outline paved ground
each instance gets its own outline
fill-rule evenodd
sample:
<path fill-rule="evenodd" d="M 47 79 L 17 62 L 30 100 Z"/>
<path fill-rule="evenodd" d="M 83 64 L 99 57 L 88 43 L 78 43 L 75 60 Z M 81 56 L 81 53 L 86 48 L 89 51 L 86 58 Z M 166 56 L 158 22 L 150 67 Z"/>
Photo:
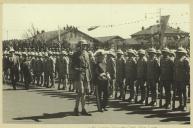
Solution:
<path fill-rule="evenodd" d="M 107 112 L 97 112 L 97 109 L 94 97 L 91 97 L 90 105 L 86 105 L 87 109 L 93 116 L 73 116 L 72 112 L 74 107 L 74 103 L 76 94 L 72 92 L 68 92 L 63 90 L 58 90 L 55 88 L 45 89 L 47 88 L 35 88 L 28 90 L 23 90 L 22 88 L 17 90 L 12 90 L 11 86 L 3 85 L 3 123 L 26 123 L 61 124 L 190 124 L 190 112 L 183 112 L 177 111 L 173 112 L 170 110 L 160 109 L 158 108 L 146 107 L 140 104 L 131 104 L 117 100 L 110 99 L 109 103 L 109 107 Z M 188 109 L 190 109 L 189 104 L 188 105 Z"/>

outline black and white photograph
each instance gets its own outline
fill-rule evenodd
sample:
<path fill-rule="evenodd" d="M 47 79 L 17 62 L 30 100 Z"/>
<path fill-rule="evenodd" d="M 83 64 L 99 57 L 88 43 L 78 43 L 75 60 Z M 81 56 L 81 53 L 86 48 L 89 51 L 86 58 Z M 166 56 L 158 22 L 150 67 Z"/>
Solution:
<path fill-rule="evenodd" d="M 2 5 L 2 69 L 2 124 L 114 124 L 137 125 L 165 125 L 190 126 L 191 122 L 190 73 L 190 25 L 192 22 L 190 19 L 190 4 L 25 4 L 20 4 L 6 3 Z"/>

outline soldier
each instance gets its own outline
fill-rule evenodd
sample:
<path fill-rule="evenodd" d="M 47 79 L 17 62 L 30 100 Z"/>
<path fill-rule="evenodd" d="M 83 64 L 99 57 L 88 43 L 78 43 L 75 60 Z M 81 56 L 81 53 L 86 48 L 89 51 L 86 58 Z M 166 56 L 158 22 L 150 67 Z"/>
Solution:
<path fill-rule="evenodd" d="M 118 50 L 117 52 L 116 67 L 116 81 L 115 94 L 115 98 L 117 98 L 117 94 L 119 89 L 120 93 L 119 99 L 125 100 L 124 93 L 124 89 L 125 73 L 125 64 L 126 62 L 123 56 L 124 52 L 123 54 L 122 50 Z"/>
<path fill-rule="evenodd" d="M 163 89 L 164 87 L 166 99 L 165 105 L 163 107 L 166 107 L 164 108 L 169 109 L 171 106 L 171 87 L 173 80 L 173 70 L 174 64 L 173 60 L 169 57 L 170 51 L 168 48 L 164 48 L 162 51 L 163 56 L 160 60 L 160 88 L 161 86 L 160 93 L 160 102 L 159 106 L 162 107 Z"/>
<path fill-rule="evenodd" d="M 50 57 L 51 53 L 49 52 L 50 53 L 46 54 L 46 57 L 44 63 L 44 75 L 45 79 L 44 77 L 45 81 L 43 82 L 45 82 L 45 86 L 48 88 L 52 88 L 50 87 L 54 86 L 53 74 L 54 70 L 53 61 Z M 51 80 L 51 86 L 49 86 L 49 82 L 50 84 L 49 79 Z"/>
<path fill-rule="evenodd" d="M 9 60 L 9 52 L 8 51 L 4 51 L 3 58 L 3 82 L 6 82 L 8 80 L 9 72 L 8 71 L 10 63 Z"/>
<path fill-rule="evenodd" d="M 115 58 L 116 56 L 114 52 L 110 50 L 107 55 L 107 57 L 106 61 L 108 66 L 107 67 L 107 71 L 110 75 L 111 79 L 109 82 L 110 82 L 109 92 L 109 96 L 113 96 L 113 93 L 115 86 L 116 70 L 116 63 Z"/>
<path fill-rule="evenodd" d="M 69 78 L 68 76 L 69 84 L 69 91 L 70 91 L 74 92 L 75 90 L 75 85 L 73 81 L 73 73 L 72 62 L 72 58 L 73 52 L 70 52 L 69 55 Z"/>
<path fill-rule="evenodd" d="M 34 52 L 31 52 L 31 56 L 30 60 L 31 58 L 30 66 L 32 77 L 32 84 L 35 84 L 36 68 L 36 56 Z"/>
<path fill-rule="evenodd" d="M 148 51 L 149 56 L 147 62 L 147 94 L 145 104 L 148 105 L 149 90 L 150 92 L 151 90 L 151 96 L 152 100 L 149 105 L 156 106 L 157 104 L 157 100 L 156 102 L 157 96 L 157 87 L 156 82 L 158 81 L 159 75 L 159 62 L 156 56 L 156 50 L 154 48 L 150 48 Z"/>
<path fill-rule="evenodd" d="M 129 86 L 130 96 L 128 100 L 130 102 L 134 102 L 135 100 L 134 101 L 135 95 L 135 83 L 134 85 L 136 78 L 136 69 L 137 65 L 136 65 L 137 63 L 135 58 L 135 54 L 132 49 L 130 49 L 126 52 L 128 53 L 128 57 L 126 61 L 125 68 L 125 73 L 126 83 L 126 87 L 125 87 L 126 89 L 128 85 Z"/>
<path fill-rule="evenodd" d="M 21 72 L 23 73 L 24 77 L 24 81 L 25 89 L 29 89 L 29 85 L 31 81 L 31 75 L 30 68 L 30 64 L 28 60 L 27 62 L 27 54 L 25 53 L 23 53 L 22 56 L 23 59 L 21 63 Z"/>
<path fill-rule="evenodd" d="M 99 50 L 95 55 L 97 59 L 96 60 L 95 71 L 96 83 L 97 87 L 96 87 L 98 90 L 98 96 L 99 100 L 98 107 L 100 112 L 107 111 L 106 106 L 107 106 L 108 98 L 108 89 L 110 77 L 110 75 L 107 70 L 108 65 L 107 64 L 105 61 L 105 56 L 106 58 L 105 51 L 101 50 Z"/>
<path fill-rule="evenodd" d="M 41 86 L 42 82 L 42 78 L 43 68 L 43 63 L 41 59 L 41 55 L 42 56 L 40 52 L 37 57 L 36 66 L 36 76 L 37 82 L 37 86 Z"/>
<path fill-rule="evenodd" d="M 183 111 L 184 109 L 186 112 L 187 108 L 186 104 L 187 100 L 187 84 L 189 84 L 190 70 L 189 60 L 186 56 L 187 52 L 184 48 L 181 47 L 177 49 L 176 54 L 176 58 L 174 62 L 174 85 L 175 83 L 174 87 L 173 102 L 173 109 L 175 109 L 175 102 L 176 96 L 176 92 L 178 92 L 179 100 L 179 105 L 178 109 Z"/>
<path fill-rule="evenodd" d="M 76 104 L 75 103 L 74 114 L 77 116 L 79 116 L 79 112 L 78 107 L 79 107 L 79 103 L 81 100 L 82 110 L 81 114 L 84 115 L 92 115 L 88 113 L 87 112 L 85 108 L 85 102 L 86 94 L 88 91 L 89 87 L 89 83 L 91 78 L 89 61 L 89 56 L 87 51 L 86 51 L 88 43 L 84 40 L 80 40 L 78 43 L 78 47 L 79 46 L 77 50 L 73 55 L 72 60 L 72 67 L 74 71 L 73 77 L 75 81 L 77 93 Z"/>
<path fill-rule="evenodd" d="M 63 84 L 63 89 L 65 89 L 67 85 L 67 77 L 69 73 L 68 72 L 68 62 L 65 56 L 67 55 L 66 51 L 62 51 L 60 54 L 60 58 L 58 59 L 56 67 L 59 69 L 57 69 L 58 71 L 58 77 L 59 81 L 58 86 L 58 90 L 62 89 L 60 87 L 61 81 Z"/>
<path fill-rule="evenodd" d="M 139 58 L 137 62 L 137 78 L 136 89 L 137 87 L 136 92 L 137 94 L 135 100 L 136 98 L 136 102 L 138 102 L 138 99 L 137 99 L 139 91 L 139 87 L 140 87 L 141 93 L 141 101 L 140 99 L 139 103 L 145 104 L 145 98 L 147 94 L 146 95 L 147 90 L 145 82 L 146 82 L 147 66 L 147 59 L 145 55 L 145 50 L 140 49 L 138 52 Z"/>
<path fill-rule="evenodd" d="M 9 57 L 10 63 L 10 77 L 12 85 L 14 90 L 16 90 L 16 85 L 19 79 L 19 59 L 17 56 L 16 57 L 14 53 L 15 53 L 14 49 L 10 49 L 10 59 Z"/>

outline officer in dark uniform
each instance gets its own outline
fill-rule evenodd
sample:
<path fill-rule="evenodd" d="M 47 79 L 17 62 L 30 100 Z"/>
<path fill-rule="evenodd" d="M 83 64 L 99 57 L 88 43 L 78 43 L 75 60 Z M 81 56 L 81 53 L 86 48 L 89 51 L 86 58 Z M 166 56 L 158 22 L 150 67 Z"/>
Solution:
<path fill-rule="evenodd" d="M 98 105 L 100 105 L 99 110 L 100 112 L 107 111 L 107 108 L 106 108 L 108 100 L 108 91 L 109 85 L 110 75 L 107 70 L 107 66 L 108 66 L 105 60 L 105 52 L 104 50 L 99 50 L 95 55 L 96 59 L 95 72 L 96 82 L 98 90 L 99 100 L 100 104 Z"/>
<path fill-rule="evenodd" d="M 147 66 L 147 59 L 145 55 L 145 50 L 141 49 L 138 52 L 139 58 L 137 62 L 137 78 L 136 89 L 137 87 L 136 92 L 137 94 L 135 100 L 136 98 L 136 102 L 138 102 L 138 99 L 137 99 L 139 92 L 139 88 L 140 86 L 141 97 L 141 101 L 140 99 L 139 103 L 145 104 L 145 98 L 147 94 L 146 95 L 146 91 L 147 91 L 145 82 L 146 82 Z"/>
<path fill-rule="evenodd" d="M 135 91 L 135 87 L 136 73 L 137 69 L 136 71 L 137 66 L 137 62 L 135 58 L 135 54 L 132 49 L 130 49 L 126 52 L 128 53 L 128 57 L 126 61 L 125 68 L 125 75 L 126 81 L 126 85 L 125 89 L 128 85 L 129 87 L 130 96 L 128 100 L 129 102 L 133 102 L 135 101 L 134 99 L 136 94 Z"/>
<path fill-rule="evenodd" d="M 173 70 L 174 64 L 173 60 L 169 57 L 170 51 L 168 48 L 164 48 L 162 51 L 163 56 L 160 60 L 160 88 L 161 86 L 160 93 L 160 102 L 159 106 L 162 107 L 163 90 L 163 87 L 165 91 L 166 101 L 164 106 L 167 110 L 168 109 L 171 107 L 171 89 L 172 85 L 171 87 L 173 80 Z"/>
<path fill-rule="evenodd" d="M 187 84 L 189 84 L 190 74 L 190 69 L 189 60 L 186 56 L 187 52 L 184 48 L 181 47 L 177 49 L 176 54 L 176 58 L 174 62 L 174 86 L 173 103 L 173 109 L 175 109 L 175 102 L 176 96 L 176 92 L 178 92 L 179 100 L 179 105 L 178 109 L 181 110 L 187 110 L 186 101 L 187 103 Z"/>
<path fill-rule="evenodd" d="M 78 43 L 78 47 L 79 46 L 77 50 L 73 55 L 72 60 L 72 67 L 74 71 L 73 77 L 75 82 L 76 86 L 77 95 L 76 102 L 74 110 L 74 114 L 77 116 L 79 116 L 79 109 L 78 111 L 79 105 L 79 103 L 81 100 L 82 110 L 81 114 L 84 115 L 92 115 L 88 113 L 87 112 L 85 108 L 85 103 L 86 93 L 88 93 L 89 88 L 89 84 L 91 77 L 90 71 L 89 58 L 88 52 L 86 51 L 88 43 L 84 40 L 80 40 Z"/>
<path fill-rule="evenodd" d="M 151 91 L 151 96 L 152 100 L 149 105 L 156 106 L 157 104 L 157 100 L 156 102 L 157 96 L 157 86 L 156 84 L 158 80 L 159 76 L 160 68 L 159 70 L 160 65 L 159 67 L 159 62 L 156 56 L 156 50 L 154 48 L 150 48 L 148 51 L 149 56 L 147 62 L 147 95 L 145 103 L 147 106 L 148 104 L 149 91 Z"/>

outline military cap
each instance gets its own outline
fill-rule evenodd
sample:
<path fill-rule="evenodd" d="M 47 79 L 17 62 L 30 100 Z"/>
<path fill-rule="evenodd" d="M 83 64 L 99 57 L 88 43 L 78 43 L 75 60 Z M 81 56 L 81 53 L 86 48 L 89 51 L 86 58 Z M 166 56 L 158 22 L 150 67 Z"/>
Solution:
<path fill-rule="evenodd" d="M 117 50 L 117 54 L 121 54 L 122 56 L 124 54 L 122 50 L 118 49 L 120 50 Z"/>
<path fill-rule="evenodd" d="M 131 49 L 130 48 L 127 52 L 127 53 L 135 55 L 134 51 Z"/>
<path fill-rule="evenodd" d="M 159 50 L 156 51 L 157 54 L 161 54 L 161 51 Z"/>
<path fill-rule="evenodd" d="M 184 48 L 180 47 L 179 47 L 176 52 L 177 53 L 182 53 L 187 54 L 187 52 Z"/>
<path fill-rule="evenodd" d="M 48 51 L 48 55 L 52 55 L 52 52 L 50 51 Z"/>
<path fill-rule="evenodd" d="M 148 53 L 155 53 L 156 55 L 156 50 L 153 48 L 149 48 L 148 51 Z"/>
<path fill-rule="evenodd" d="M 60 52 L 63 54 L 61 55 L 67 55 L 67 52 L 65 51 Z"/>
<path fill-rule="evenodd" d="M 3 54 L 6 55 L 9 53 L 6 51 L 5 50 Z"/>
<path fill-rule="evenodd" d="M 138 54 L 142 54 L 145 55 L 145 50 L 141 49 L 138 51 Z"/>
<path fill-rule="evenodd" d="M 44 57 L 48 57 L 48 53 L 46 51 L 44 55 L 46 56 Z"/>
<path fill-rule="evenodd" d="M 167 48 L 163 48 L 162 51 L 163 52 L 171 53 L 170 52 L 170 50 L 166 47 Z"/>
<path fill-rule="evenodd" d="M 15 51 L 12 47 L 9 52 L 15 52 Z"/>
<path fill-rule="evenodd" d="M 170 54 L 174 56 L 175 56 L 175 54 L 176 50 L 170 50 Z"/>
<path fill-rule="evenodd" d="M 94 56 L 98 56 L 107 54 L 107 52 L 106 51 L 102 49 L 98 49 L 94 54 Z"/>
<path fill-rule="evenodd" d="M 15 51 L 15 55 L 19 55 L 18 51 Z"/>

